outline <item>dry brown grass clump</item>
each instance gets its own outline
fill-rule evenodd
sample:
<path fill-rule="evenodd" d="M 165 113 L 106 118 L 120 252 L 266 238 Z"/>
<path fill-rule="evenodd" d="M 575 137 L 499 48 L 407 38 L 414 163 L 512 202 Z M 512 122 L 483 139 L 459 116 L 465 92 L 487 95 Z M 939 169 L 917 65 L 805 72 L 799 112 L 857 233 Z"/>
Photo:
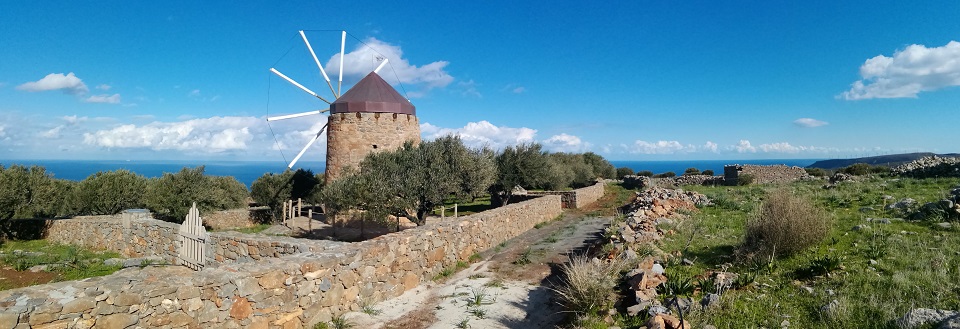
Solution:
<path fill-rule="evenodd" d="M 571 257 L 570 262 L 561 266 L 564 276 L 555 291 L 559 295 L 562 305 L 572 312 L 583 314 L 595 314 L 612 306 L 614 301 L 614 289 L 617 285 L 620 273 L 627 264 L 623 259 L 617 258 L 607 261 L 592 258 L 582 255 Z"/>
<path fill-rule="evenodd" d="M 794 254 L 815 245 L 828 235 L 831 227 L 831 217 L 821 209 L 817 207 L 808 199 L 795 195 L 788 190 L 779 189 L 768 193 L 757 215 L 747 222 L 744 246 L 744 253 L 761 256 L 767 256 L 774 255 L 780 257 Z"/>

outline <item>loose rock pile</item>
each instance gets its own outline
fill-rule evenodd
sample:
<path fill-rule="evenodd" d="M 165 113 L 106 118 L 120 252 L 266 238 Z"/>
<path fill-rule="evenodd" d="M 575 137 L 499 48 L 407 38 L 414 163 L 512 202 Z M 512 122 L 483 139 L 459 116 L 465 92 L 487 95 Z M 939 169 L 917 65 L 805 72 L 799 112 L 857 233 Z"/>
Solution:
<path fill-rule="evenodd" d="M 916 220 L 926 220 L 930 219 L 941 220 L 955 220 L 960 219 L 960 186 L 957 186 L 951 189 L 950 194 L 947 198 L 934 202 L 930 202 L 920 206 L 918 210 L 910 215 L 907 219 Z"/>
<path fill-rule="evenodd" d="M 944 157 L 932 156 L 918 159 L 913 161 L 896 167 L 892 169 L 893 174 L 917 178 L 956 176 L 960 176 L 960 158 L 954 157 Z"/>
<path fill-rule="evenodd" d="M 642 248 L 653 248 L 652 243 L 659 240 L 665 235 L 672 234 L 671 230 L 665 231 L 657 227 L 659 224 L 672 223 L 676 220 L 682 220 L 684 212 L 695 210 L 697 205 L 709 204 L 708 197 L 695 192 L 654 187 L 638 193 L 635 201 L 625 207 L 626 220 L 609 228 L 608 235 L 614 244 L 622 248 L 627 259 L 636 259 L 640 257 L 636 251 Z M 640 260 L 638 266 L 626 274 L 625 278 L 634 294 L 636 305 L 627 308 L 630 315 L 635 315 L 646 310 L 650 316 L 646 328 L 682 329 L 691 328 L 690 323 L 683 323 L 675 316 L 658 299 L 657 287 L 667 281 L 664 271 L 664 265 L 659 261 L 663 258 L 656 255 L 649 255 Z M 691 305 L 693 301 L 685 300 L 682 304 Z"/>

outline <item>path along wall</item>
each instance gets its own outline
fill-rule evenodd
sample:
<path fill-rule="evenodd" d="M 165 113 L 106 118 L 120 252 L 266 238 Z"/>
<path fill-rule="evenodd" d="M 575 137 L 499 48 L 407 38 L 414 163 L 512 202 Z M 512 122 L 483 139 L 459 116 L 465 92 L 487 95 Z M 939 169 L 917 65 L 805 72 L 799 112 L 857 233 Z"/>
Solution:
<path fill-rule="evenodd" d="M 605 183 L 599 182 L 594 185 L 570 191 L 545 191 L 527 192 L 528 195 L 534 195 L 538 196 L 549 195 L 559 195 L 561 198 L 563 208 L 580 208 L 593 203 L 600 199 L 604 194 Z"/>
<path fill-rule="evenodd" d="M 562 213 L 560 196 L 545 196 L 475 214 L 386 235 L 362 242 L 336 245 L 325 249 L 251 262 L 224 263 L 195 272 L 179 266 L 124 269 L 110 276 L 0 291 L 0 328 L 31 327 L 115 328 L 154 327 L 158 328 L 203 327 L 230 328 L 304 328 L 350 310 L 359 310 L 361 302 L 370 303 L 398 296 L 476 253 L 488 249 Z M 72 235 L 100 233 L 91 228 L 83 228 Z"/>

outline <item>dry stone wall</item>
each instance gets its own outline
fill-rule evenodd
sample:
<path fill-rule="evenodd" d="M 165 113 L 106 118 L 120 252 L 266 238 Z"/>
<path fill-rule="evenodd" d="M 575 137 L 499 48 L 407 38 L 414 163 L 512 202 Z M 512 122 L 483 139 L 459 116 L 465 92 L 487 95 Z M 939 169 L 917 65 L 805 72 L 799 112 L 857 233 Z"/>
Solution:
<path fill-rule="evenodd" d="M 811 178 L 803 168 L 795 166 L 777 165 L 730 165 L 724 167 L 724 181 L 725 185 L 737 185 L 740 175 L 748 174 L 752 176 L 754 184 L 786 183 L 798 180 Z"/>
<path fill-rule="evenodd" d="M 604 194 L 605 183 L 599 182 L 594 185 L 570 191 L 545 191 L 527 192 L 528 195 L 540 196 L 549 195 L 559 195 L 561 198 L 563 208 L 580 208 L 593 203 L 600 199 Z"/>
<path fill-rule="evenodd" d="M 61 220 L 49 220 L 46 239 L 53 242 L 115 251 L 127 257 L 144 257 L 157 256 L 174 265 L 178 256 L 179 241 L 178 236 L 179 224 L 151 219 L 131 219 L 127 229 L 120 215 L 114 216 L 92 216 Z M 209 232 L 210 240 L 207 244 L 208 264 L 255 261 L 265 258 L 273 258 L 306 252 L 323 251 L 346 243 L 341 242 L 246 234 L 229 232 Z"/>
<path fill-rule="evenodd" d="M 38 327 L 87 328 L 163 328 L 204 327 L 227 328 L 304 328 L 350 310 L 359 310 L 362 302 L 373 302 L 397 296 L 477 253 L 490 248 L 561 214 L 561 196 L 545 196 L 475 214 L 386 235 L 362 242 L 337 245 L 330 248 L 252 262 L 225 263 L 194 272 L 182 267 L 156 267 L 124 269 L 110 276 L 0 291 L 0 328 Z"/>
<path fill-rule="evenodd" d="M 331 114 L 328 119 L 327 137 L 328 145 L 326 160 L 327 167 L 325 177 L 328 182 L 339 177 L 345 169 L 358 166 L 367 154 L 378 151 L 399 149 L 406 141 L 420 142 L 419 122 L 416 115 L 387 113 L 339 113 Z"/>

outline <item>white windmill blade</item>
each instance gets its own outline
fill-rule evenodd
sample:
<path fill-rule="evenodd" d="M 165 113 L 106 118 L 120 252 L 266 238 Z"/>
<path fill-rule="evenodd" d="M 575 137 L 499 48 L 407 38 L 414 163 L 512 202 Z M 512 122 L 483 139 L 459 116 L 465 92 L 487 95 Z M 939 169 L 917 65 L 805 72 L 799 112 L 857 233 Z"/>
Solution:
<path fill-rule="evenodd" d="M 283 74 L 274 68 L 270 68 L 270 71 L 275 74 L 282 78 L 293 85 L 313 96 L 318 98 L 326 103 L 331 104 L 331 102 L 325 99 L 306 87 L 297 82 Z"/>
<path fill-rule="evenodd" d="M 331 81 L 324 69 L 313 49 L 306 36 L 303 30 L 300 30 L 299 33 L 320 71 L 328 86 L 333 94 L 337 97 L 337 93 L 332 86 Z"/>
<path fill-rule="evenodd" d="M 340 60 L 340 64 L 338 82 L 337 94 L 337 98 L 339 98 L 341 94 L 343 77 L 343 69 L 344 55 L 346 36 L 346 32 L 342 31 L 341 45 Z"/>
<path fill-rule="evenodd" d="M 310 141 L 298 154 L 291 162 L 288 166 L 288 168 L 292 169 L 292 168 L 296 163 L 303 155 L 320 137 L 322 135 L 324 131 L 327 127 L 326 123 L 321 129 Z"/>
<path fill-rule="evenodd" d="M 384 59 L 377 68 L 372 72 L 377 73 L 388 63 L 389 59 L 388 58 L 384 58 Z"/>
<path fill-rule="evenodd" d="M 320 114 L 329 111 L 329 108 L 325 110 L 318 110 L 298 113 L 271 117 L 267 117 L 266 121 L 276 121 L 294 118 L 311 115 Z"/>

